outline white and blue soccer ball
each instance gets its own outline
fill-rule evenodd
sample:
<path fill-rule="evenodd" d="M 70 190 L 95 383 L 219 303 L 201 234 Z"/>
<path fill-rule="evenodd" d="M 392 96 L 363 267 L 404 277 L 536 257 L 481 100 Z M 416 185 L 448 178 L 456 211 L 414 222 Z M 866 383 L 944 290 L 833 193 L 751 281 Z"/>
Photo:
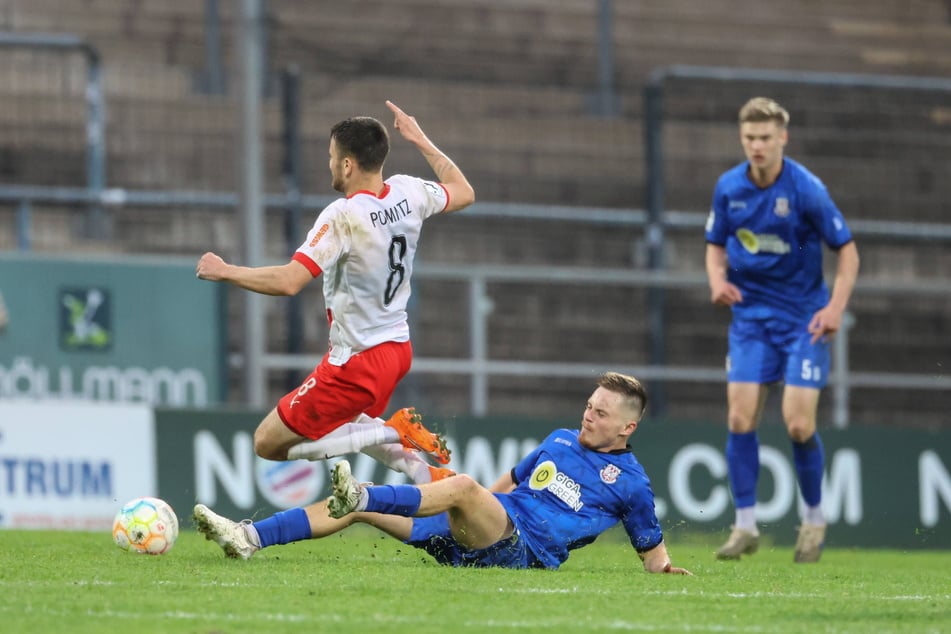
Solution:
<path fill-rule="evenodd" d="M 143 554 L 159 555 L 169 552 L 178 537 L 179 529 L 178 518 L 170 505 L 163 500 L 153 497 L 140 497 L 127 502 L 118 512 L 115 517 L 112 533 L 114 541 L 119 548 L 125 551 Z"/>

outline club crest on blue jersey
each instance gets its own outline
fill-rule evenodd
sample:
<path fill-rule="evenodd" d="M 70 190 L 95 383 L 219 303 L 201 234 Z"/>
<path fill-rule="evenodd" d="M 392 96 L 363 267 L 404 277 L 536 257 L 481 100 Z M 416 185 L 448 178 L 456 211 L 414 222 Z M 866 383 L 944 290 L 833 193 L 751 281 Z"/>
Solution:
<path fill-rule="evenodd" d="M 788 199 L 784 197 L 778 197 L 775 202 L 774 212 L 777 217 L 783 218 L 788 217 L 790 212 L 789 203 Z"/>
<path fill-rule="evenodd" d="M 600 479 L 607 484 L 614 484 L 617 480 L 622 471 L 619 468 L 613 464 L 609 464 L 600 470 Z"/>

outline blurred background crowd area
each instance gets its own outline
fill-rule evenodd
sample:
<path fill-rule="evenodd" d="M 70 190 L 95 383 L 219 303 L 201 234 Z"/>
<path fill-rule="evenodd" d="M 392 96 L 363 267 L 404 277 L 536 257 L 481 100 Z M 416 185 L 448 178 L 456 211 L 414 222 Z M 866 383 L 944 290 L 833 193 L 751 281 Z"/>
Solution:
<path fill-rule="evenodd" d="M 592 383 L 557 367 L 560 362 L 621 369 L 661 363 L 668 368 L 722 368 L 729 311 L 711 306 L 703 276 L 703 221 L 717 175 L 742 159 L 735 112 L 750 96 L 771 95 L 792 113 L 788 154 L 819 174 L 856 232 L 862 260 L 861 284 L 852 301 L 847 356 L 851 373 L 867 378 L 850 389 L 849 422 L 947 427 L 950 398 L 928 380 L 947 381 L 951 354 L 951 119 L 951 4 L 945 0 L 794 0 L 778 3 L 737 0 L 370 0 L 348 3 L 319 0 L 268 0 L 264 6 L 263 136 L 265 191 L 287 193 L 286 79 L 299 81 L 299 190 L 308 195 L 332 197 L 327 162 L 328 128 L 343 117 L 365 113 L 391 124 L 383 101 L 389 98 L 404 108 L 466 172 L 480 201 L 472 211 L 428 223 L 417 262 L 435 272 L 491 266 L 528 274 L 510 279 L 422 275 L 416 280 L 413 331 L 417 357 L 432 359 L 470 358 L 475 329 L 486 358 L 526 367 L 487 377 L 485 412 L 576 419 Z M 73 35 L 80 37 L 101 62 L 104 111 L 104 188 L 127 191 L 233 193 L 239 189 L 239 104 L 235 94 L 238 0 L 6 0 L 0 4 L 0 31 Z M 0 46 L 0 190 L 28 186 L 80 189 L 88 186 L 88 64 L 84 55 L 18 46 Z M 240 262 L 242 226 L 236 208 L 196 204 L 126 204 L 116 197 L 104 207 L 105 230 L 90 236 L 85 205 L 64 197 L 31 202 L 29 240 L 22 235 L 23 204 L 12 193 L 0 202 L 0 249 L 53 253 L 198 256 L 208 249 Z M 659 381 L 663 417 L 721 422 L 726 418 L 723 377 Z M 396 398 L 444 414 L 472 409 L 473 378 L 464 372 L 414 372 Z M 312 222 L 313 209 L 288 233 L 284 208 L 268 208 L 262 238 L 267 259 L 283 261 Z M 837 74 L 840 82 L 729 80 L 672 71 L 684 67 Z M 303 295 L 305 320 L 297 351 L 320 354 L 327 338 L 318 283 Z M 645 89 L 663 86 L 660 172 L 649 173 Z M 267 302 L 267 348 L 280 352 L 289 340 L 286 300 Z M 683 276 L 659 296 L 644 285 L 625 285 L 615 274 L 652 269 Z M 395 137 L 386 173 L 429 174 L 417 152 Z M 659 248 L 644 210 L 662 190 L 663 234 Z M 231 292 L 230 349 L 240 351 L 241 302 Z M 281 395 L 294 379 L 271 371 L 268 397 Z M 231 400 L 241 402 L 240 363 L 235 363 Z M 559 282 L 562 266 L 591 273 Z M 833 416 L 833 399 L 824 396 L 821 412 L 826 424 Z M 892 82 L 870 87 L 853 79 L 886 76 Z M 658 351 L 657 315 L 665 328 Z"/>

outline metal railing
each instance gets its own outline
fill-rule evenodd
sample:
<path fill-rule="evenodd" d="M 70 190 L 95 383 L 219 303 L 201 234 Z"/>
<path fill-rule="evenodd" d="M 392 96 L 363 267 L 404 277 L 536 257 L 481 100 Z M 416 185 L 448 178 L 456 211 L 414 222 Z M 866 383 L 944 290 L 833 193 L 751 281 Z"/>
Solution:
<path fill-rule="evenodd" d="M 471 414 L 478 416 L 485 415 L 489 408 L 489 376 L 533 376 L 588 378 L 604 370 L 602 365 L 586 363 L 544 362 L 490 359 L 488 353 L 488 312 L 485 308 L 492 304 L 485 287 L 491 282 L 551 284 L 555 283 L 612 285 L 647 288 L 707 289 L 707 279 L 703 273 L 680 273 L 598 268 L 491 265 L 448 265 L 428 266 L 422 264 L 414 271 L 418 279 L 434 279 L 464 282 L 468 286 L 469 356 L 464 358 L 414 358 L 413 372 L 470 375 Z M 832 389 L 833 424 L 840 428 L 848 426 L 850 389 L 860 387 L 877 387 L 898 389 L 951 390 L 951 377 L 922 374 L 870 372 L 855 373 L 850 370 L 848 362 L 849 330 L 855 321 L 848 314 L 842 329 L 833 341 L 832 375 L 829 382 Z M 726 377 L 724 367 L 632 365 L 614 367 L 617 371 L 627 372 L 647 381 L 724 383 Z M 951 295 L 951 281 L 919 282 L 897 286 L 859 280 L 855 294 L 895 293 L 944 297 Z M 264 354 L 263 365 L 268 368 L 310 370 L 320 362 L 320 356 Z"/>
<path fill-rule="evenodd" d="M 645 170 L 646 196 L 645 204 L 648 220 L 645 234 L 647 242 L 649 267 L 654 270 L 664 270 L 664 246 L 665 230 L 668 225 L 665 199 L 664 146 L 663 141 L 665 86 L 671 80 L 693 80 L 723 83 L 754 82 L 772 85 L 883 89 L 907 92 L 932 91 L 951 94 L 951 80 L 941 77 L 915 77 L 803 71 L 788 71 L 744 68 L 674 65 L 653 69 L 643 89 Z M 665 299 L 663 288 L 652 288 L 648 306 L 651 329 L 650 359 L 652 363 L 663 365 L 666 357 Z M 900 223 L 867 223 L 849 221 L 856 233 L 861 229 L 869 228 L 877 235 L 900 235 L 891 231 L 904 232 Z M 946 239 L 948 227 L 923 226 L 915 229 L 915 239 L 928 239 L 926 232 L 935 230 L 935 239 Z"/>
<path fill-rule="evenodd" d="M 569 220 L 642 229 L 649 250 L 649 271 L 626 269 L 604 270 L 519 266 L 418 266 L 418 277 L 456 280 L 468 285 L 470 333 L 469 356 L 458 359 L 415 359 L 414 371 L 470 375 L 471 411 L 480 415 L 488 410 L 488 378 L 493 375 L 588 376 L 596 369 L 587 364 L 493 360 L 487 357 L 486 283 L 493 282 L 608 284 L 648 288 L 651 293 L 648 310 L 652 337 L 650 365 L 621 368 L 651 381 L 723 381 L 722 368 L 666 365 L 664 355 L 664 289 L 706 287 L 706 278 L 700 273 L 679 274 L 667 271 L 662 257 L 666 229 L 700 229 L 707 214 L 664 210 L 662 127 L 664 80 L 671 78 L 695 78 L 722 81 L 766 81 L 912 89 L 923 87 L 951 90 L 951 81 L 926 78 L 881 78 L 839 74 L 779 72 L 691 67 L 673 67 L 654 71 L 645 90 L 645 123 L 647 187 L 646 210 L 599 209 L 525 205 L 477 203 L 466 215 Z M 40 46 L 83 51 L 90 65 L 87 89 L 87 188 L 68 188 L 19 186 L 0 187 L 0 203 L 16 205 L 16 248 L 31 249 L 33 205 L 47 203 L 86 206 L 100 222 L 104 211 L 128 206 L 226 208 L 239 210 L 243 196 L 229 192 L 144 191 L 105 187 L 103 105 L 99 60 L 95 51 L 74 35 L 0 34 L 0 46 Z M 848 391 L 854 387 L 884 387 L 951 390 L 951 379 L 929 375 L 851 372 L 847 364 L 848 335 L 846 327 L 835 345 L 834 375 L 832 381 L 836 425 L 848 423 Z M 870 221 L 850 221 L 855 236 L 881 236 L 918 241 L 951 241 L 951 225 Z M 314 366 L 314 356 L 269 354 L 259 346 L 249 346 L 245 368 L 255 369 L 248 383 L 263 383 L 265 369 L 308 369 Z M 893 293 L 951 296 L 951 284 L 944 281 L 891 282 L 859 279 L 855 293 Z M 261 206 L 271 209 L 320 210 L 333 199 L 327 196 L 302 196 L 297 192 L 290 195 L 261 195 Z"/>
<path fill-rule="evenodd" d="M 420 261 L 415 274 L 419 280 L 449 280 L 467 285 L 469 338 L 467 356 L 459 358 L 415 358 L 413 372 L 464 375 L 470 376 L 470 412 L 481 416 L 489 411 L 489 378 L 493 376 L 533 376 L 587 378 L 603 369 L 595 364 L 491 359 L 489 355 L 489 283 L 513 283 L 607 285 L 637 288 L 684 289 L 705 289 L 708 283 L 703 272 L 678 272 L 651 270 L 537 266 L 446 264 L 430 265 Z M 84 189 L 10 186 L 0 186 L 0 204 L 11 204 L 22 210 L 39 203 L 84 204 L 97 201 L 107 208 L 143 205 L 155 208 L 178 207 L 238 209 L 239 195 L 225 192 L 172 192 L 108 189 L 96 194 Z M 951 391 L 951 377 L 907 373 L 853 372 L 848 363 L 850 318 L 834 341 L 831 386 L 834 425 L 844 428 L 849 422 L 849 394 L 853 388 L 868 387 Z M 566 221 L 644 229 L 651 222 L 643 210 L 596 209 L 509 204 L 478 203 L 465 213 L 473 216 Z M 921 242 L 936 241 L 951 242 L 951 225 L 861 221 L 850 223 L 856 236 L 887 236 Z M 654 364 L 616 367 L 648 381 L 673 382 L 723 382 L 725 378 L 723 367 L 679 366 Z M 892 281 L 859 278 L 854 293 L 934 297 L 951 297 L 951 279 Z M 310 370 L 321 360 L 318 355 L 270 353 L 263 349 L 258 360 L 263 373 L 269 370 Z M 329 196 L 303 196 L 292 201 L 284 195 L 266 195 L 263 202 L 268 209 L 281 210 L 298 201 L 301 209 L 317 212 L 334 199 Z M 670 211 L 660 215 L 665 228 L 700 230 L 706 217 L 703 213 Z M 16 234 L 25 238 L 19 248 L 29 250 L 32 215 L 16 214 Z"/>
<path fill-rule="evenodd" d="M 100 57 L 97 50 L 80 37 L 73 34 L 0 32 L 0 48 L 21 48 L 38 49 L 65 52 L 80 52 L 86 61 L 87 71 L 86 85 L 84 92 L 86 104 L 86 173 L 90 204 L 87 226 L 87 231 L 91 237 L 100 237 L 104 231 L 104 222 L 98 200 L 105 185 L 106 148 L 105 141 L 105 106 L 102 85 L 102 67 Z"/>

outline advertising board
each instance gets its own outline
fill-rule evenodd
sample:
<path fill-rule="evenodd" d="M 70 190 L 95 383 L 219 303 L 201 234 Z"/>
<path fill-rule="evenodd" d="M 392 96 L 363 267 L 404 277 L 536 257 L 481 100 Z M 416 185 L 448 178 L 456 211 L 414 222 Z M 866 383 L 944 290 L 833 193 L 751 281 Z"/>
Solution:
<path fill-rule="evenodd" d="M 158 488 L 155 455 L 155 434 L 153 412 L 148 406 L 129 404 L 95 404 L 79 401 L 47 402 L 0 402 L 0 527 L 99 530 L 111 529 L 113 519 L 119 507 L 126 501 L 139 496 L 154 495 Z"/>
<path fill-rule="evenodd" d="M 0 254 L 0 293 L 4 301 L 0 321 L 0 400 L 13 399 L 53 400 L 60 399 L 141 403 L 182 407 L 216 405 L 223 401 L 223 286 L 196 280 L 192 261 L 124 257 L 120 259 L 70 259 L 18 254 Z"/>
<path fill-rule="evenodd" d="M 842 547 L 951 548 L 951 435 L 917 430 L 863 427 L 844 430 L 822 430 L 826 459 L 823 505 L 830 524 L 829 545 Z M 159 485 L 162 496 L 185 508 L 199 501 L 230 517 L 260 519 L 282 508 L 305 504 L 329 496 L 329 470 L 333 461 L 276 463 L 259 459 L 253 455 L 253 431 L 262 413 L 203 413 L 172 411 L 158 412 Z M 644 421 L 633 437 L 632 447 L 650 477 L 656 497 L 657 512 L 668 532 L 727 532 L 734 516 L 724 454 L 725 429 L 715 424 Z M 558 424 L 516 419 L 459 419 L 445 427 L 453 453 L 452 468 L 469 474 L 488 486 L 534 447 Z M 778 544 L 794 543 L 801 504 L 788 438 L 780 425 L 761 428 L 761 472 L 757 513 L 762 531 Z M 392 484 L 406 479 L 361 454 L 350 457 L 358 480 Z"/>

